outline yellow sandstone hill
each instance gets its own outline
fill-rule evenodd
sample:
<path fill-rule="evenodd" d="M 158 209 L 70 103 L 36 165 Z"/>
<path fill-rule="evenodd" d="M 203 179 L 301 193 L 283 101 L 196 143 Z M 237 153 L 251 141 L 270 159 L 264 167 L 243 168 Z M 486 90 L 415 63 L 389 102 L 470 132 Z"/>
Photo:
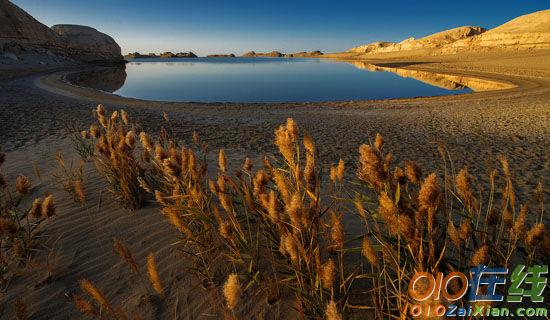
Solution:
<path fill-rule="evenodd" d="M 384 42 L 377 42 L 349 49 L 348 53 L 374 54 L 394 52 L 407 52 L 415 50 L 422 50 L 429 54 L 444 54 L 455 53 L 462 50 L 481 51 L 500 49 L 550 49 L 550 9 L 521 16 L 488 31 L 480 27 L 465 26 L 441 32 L 419 39 L 410 38 L 398 43 Z"/>
<path fill-rule="evenodd" d="M 485 29 L 473 26 L 464 26 L 433 34 L 419 39 L 409 38 L 399 43 L 383 42 L 377 42 L 350 49 L 349 52 L 362 53 L 379 53 L 425 49 L 438 48 L 456 41 L 462 39 L 483 33 Z"/>
<path fill-rule="evenodd" d="M 443 48 L 443 52 L 455 52 L 459 50 L 469 49 L 474 50 L 501 49 L 550 49 L 550 9 L 521 16 L 510 21 L 504 24 L 479 35 L 457 41 Z"/>

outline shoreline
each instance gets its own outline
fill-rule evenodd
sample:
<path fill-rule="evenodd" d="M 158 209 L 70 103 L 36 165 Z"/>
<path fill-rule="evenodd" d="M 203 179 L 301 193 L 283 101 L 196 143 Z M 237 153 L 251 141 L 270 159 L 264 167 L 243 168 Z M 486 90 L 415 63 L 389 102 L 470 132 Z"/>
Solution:
<path fill-rule="evenodd" d="M 215 102 L 150 100 L 121 96 L 111 93 L 70 83 L 66 78 L 71 75 L 77 73 L 98 70 L 98 67 L 86 67 L 55 72 L 51 74 L 41 74 L 34 80 L 34 84 L 41 89 L 68 97 L 97 101 L 104 103 L 124 104 L 136 106 L 165 105 L 169 106 L 178 105 L 219 105 L 232 106 L 239 105 L 304 106 L 316 105 L 335 106 L 343 104 L 356 103 L 360 104 L 386 102 L 384 101 L 400 102 L 424 100 L 434 100 L 451 99 L 464 96 L 476 95 L 472 98 L 479 98 L 480 93 L 497 92 L 504 93 L 503 90 L 519 90 L 524 91 L 533 87 L 533 81 L 527 77 L 509 76 L 496 73 L 476 72 L 465 70 L 456 70 L 451 68 L 423 67 L 413 63 L 385 61 L 363 60 L 354 61 L 330 58 L 330 59 L 347 63 L 358 62 L 369 64 L 382 70 L 392 68 L 400 70 L 424 72 L 438 75 L 468 78 L 502 85 L 505 88 L 482 91 L 475 91 L 470 93 L 452 94 L 436 96 L 424 96 L 401 98 L 373 99 L 339 100 L 296 102 Z"/>

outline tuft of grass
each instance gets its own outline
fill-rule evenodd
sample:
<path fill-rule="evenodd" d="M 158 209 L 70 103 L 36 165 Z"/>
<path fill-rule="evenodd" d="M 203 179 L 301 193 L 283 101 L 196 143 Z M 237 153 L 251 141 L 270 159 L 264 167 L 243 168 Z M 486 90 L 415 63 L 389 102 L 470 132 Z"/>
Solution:
<path fill-rule="evenodd" d="M 83 186 L 84 174 L 84 167 L 85 163 L 82 159 L 77 167 L 74 166 L 72 161 L 67 165 L 61 152 L 57 152 L 55 157 L 57 165 L 55 170 L 52 174 L 54 182 L 63 190 L 72 196 L 73 200 L 82 204 L 86 201 L 86 197 Z"/>
<path fill-rule="evenodd" d="M 120 116 L 118 111 L 114 111 L 108 118 L 106 112 L 102 105 L 98 105 L 95 111 L 97 123 L 92 125 L 88 130 L 84 131 L 82 135 L 92 140 L 95 146 L 95 150 L 91 156 L 99 172 L 103 175 L 109 186 L 109 190 L 118 202 L 125 208 L 132 210 L 139 209 L 142 205 L 144 200 L 145 190 L 141 187 L 140 183 L 144 178 L 146 174 L 146 168 L 145 168 L 135 144 L 136 135 L 135 128 L 129 125 L 129 119 L 127 114 Z M 145 152 L 153 152 L 146 148 Z"/>
<path fill-rule="evenodd" d="M 36 198 L 29 207 L 24 208 L 22 203 L 28 196 L 32 188 L 32 184 L 29 178 L 20 174 L 12 185 L 0 170 L 0 283 L 3 284 L 31 261 L 31 253 L 35 245 L 35 241 L 38 228 L 46 221 L 55 214 L 56 210 L 53 196 L 47 195 L 43 198 Z M 0 168 L 6 159 L 5 153 L 0 150 Z"/>
<path fill-rule="evenodd" d="M 224 150 L 219 150 L 215 172 L 208 172 L 207 149 L 197 133 L 193 134 L 194 145 L 183 146 L 163 128 L 156 143 L 144 132 L 139 133 L 139 144 L 127 128 L 131 128 L 128 117 L 120 123 L 116 112 L 108 120 L 102 107 L 97 109 L 98 125 L 89 131 L 96 141 L 96 165 L 110 183 L 114 194 L 128 204 L 141 203 L 145 191 L 153 194 L 163 214 L 181 234 L 174 246 L 192 263 L 184 272 L 192 272 L 205 288 L 215 287 L 224 298 L 222 304 L 213 299 L 218 309 L 238 318 L 243 295 L 265 295 L 267 304 L 289 303 L 300 318 L 340 319 L 358 310 L 368 310 L 374 319 L 403 318 L 411 301 L 407 291 L 411 277 L 418 271 L 431 272 L 469 271 L 470 265 L 509 266 L 512 261 L 539 262 L 550 249 L 550 239 L 542 220 L 543 208 L 536 219 L 528 219 L 530 212 L 527 204 L 520 205 L 516 199 L 511 170 L 505 157 L 500 158 L 500 169 L 491 172 L 489 190 L 485 191 L 465 167 L 455 173 L 444 148 L 440 147 L 444 171 L 426 173 L 413 161 L 395 162 L 393 154 L 385 149 L 384 138 L 378 133 L 372 143 L 359 146 L 357 167 L 353 175 L 342 160 L 330 167 L 328 178 L 323 175 L 314 141 L 306 132 L 302 133 L 291 118 L 273 132 L 278 154 L 263 160 L 263 165 L 255 169 L 249 159 L 233 174 Z M 164 297 L 169 290 L 162 286 L 151 254 L 147 260 L 149 280 L 158 294 Z M 356 219 L 362 226 L 361 234 L 348 234 L 343 226 L 344 219 Z M 123 259 L 128 260 L 123 246 L 116 250 Z M 126 193 L 120 185 L 130 190 L 139 189 L 139 195 Z"/>

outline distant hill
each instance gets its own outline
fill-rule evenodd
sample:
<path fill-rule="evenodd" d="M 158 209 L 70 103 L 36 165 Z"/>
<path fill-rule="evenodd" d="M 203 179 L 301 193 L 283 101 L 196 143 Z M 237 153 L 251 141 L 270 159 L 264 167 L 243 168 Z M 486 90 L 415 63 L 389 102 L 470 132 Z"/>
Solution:
<path fill-rule="evenodd" d="M 453 53 L 462 50 L 484 50 L 507 49 L 539 49 L 550 48 L 550 10 L 545 10 L 521 16 L 493 29 L 487 31 L 480 27 L 465 26 L 433 34 L 429 36 L 418 39 L 410 38 L 398 43 L 386 42 L 376 42 L 349 49 L 347 52 L 369 54 L 395 52 L 405 52 L 415 50 L 430 49 L 430 54 L 440 54 Z"/>
<path fill-rule="evenodd" d="M 349 49 L 350 52 L 363 53 L 378 53 L 402 51 L 421 49 L 425 49 L 438 48 L 456 41 L 462 39 L 483 33 L 487 30 L 480 27 L 472 26 L 464 26 L 444 31 L 433 34 L 419 39 L 409 38 L 398 43 L 386 42 L 377 42 Z"/>
<path fill-rule="evenodd" d="M 502 25 L 488 31 L 480 35 L 458 41 L 444 48 L 443 52 L 452 52 L 464 49 L 483 50 L 501 48 L 524 49 L 545 49 L 550 48 L 550 10 L 544 10 L 518 17 Z"/>

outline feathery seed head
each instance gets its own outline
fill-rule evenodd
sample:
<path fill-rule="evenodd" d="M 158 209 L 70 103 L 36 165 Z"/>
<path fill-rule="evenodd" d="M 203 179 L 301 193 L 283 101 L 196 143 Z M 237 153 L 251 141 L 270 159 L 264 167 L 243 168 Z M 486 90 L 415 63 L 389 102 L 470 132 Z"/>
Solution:
<path fill-rule="evenodd" d="M 111 315 L 115 315 L 114 309 L 112 307 L 105 296 L 102 291 L 101 291 L 90 281 L 86 279 L 82 279 L 79 283 L 82 290 L 85 292 L 100 305 L 102 309 L 104 309 Z"/>
<path fill-rule="evenodd" d="M 133 149 L 135 144 L 135 135 L 134 131 L 130 130 L 126 135 L 125 138 L 125 142 L 127 146 L 131 149 Z"/>
<path fill-rule="evenodd" d="M 334 285 L 335 278 L 336 266 L 333 260 L 329 259 L 326 263 L 322 265 L 321 269 L 321 273 L 320 275 L 322 286 L 326 289 L 331 289 Z"/>
<path fill-rule="evenodd" d="M 146 132 L 142 131 L 139 136 L 140 140 L 141 143 L 146 150 L 150 152 L 153 152 L 154 149 L 153 144 L 150 138 L 147 134 Z"/>
<path fill-rule="evenodd" d="M 125 125 L 129 125 L 129 117 L 126 111 L 122 109 L 121 112 L 121 117 Z"/>
<path fill-rule="evenodd" d="M 225 153 L 223 149 L 220 149 L 218 159 L 219 168 L 221 172 L 225 173 L 227 170 L 227 166 Z"/>
<path fill-rule="evenodd" d="M 147 257 L 147 268 L 148 276 L 153 288 L 157 294 L 162 295 L 163 295 L 163 288 L 161 284 L 160 277 L 158 273 L 157 265 L 156 264 L 153 253 L 151 252 Z"/>
<path fill-rule="evenodd" d="M 385 176 L 384 172 L 383 163 L 378 151 L 376 151 L 373 147 L 369 145 L 364 144 L 360 146 L 359 151 L 360 155 L 359 160 L 359 165 L 357 174 L 359 179 L 363 180 L 373 187 L 377 188 L 377 189 L 381 187 L 384 181 Z"/>
<path fill-rule="evenodd" d="M 362 243 L 362 255 L 369 261 L 371 265 L 376 266 L 378 266 L 378 258 L 376 252 L 369 239 L 367 236 L 365 236 Z"/>
<path fill-rule="evenodd" d="M 226 301 L 227 308 L 230 310 L 234 310 L 238 303 L 240 299 L 241 293 L 241 287 L 239 281 L 238 275 L 232 272 L 228 277 L 223 287 L 223 294 Z"/>
<path fill-rule="evenodd" d="M 34 200 L 30 210 L 29 209 L 29 213 L 32 217 L 36 218 L 40 218 L 42 214 L 42 200 L 43 199 L 39 198 L 34 199 Z"/>
<path fill-rule="evenodd" d="M 544 239 L 547 235 L 547 233 L 545 225 L 541 223 L 537 223 L 539 224 L 536 224 L 528 231 L 525 242 L 526 242 L 527 246 L 531 249 L 541 244 L 544 240 Z"/>
<path fill-rule="evenodd" d="M 98 313 L 98 312 L 94 306 L 91 303 L 80 296 L 75 294 L 73 298 L 74 299 L 74 303 L 78 311 L 79 310 L 82 314 L 95 315 Z"/>
<path fill-rule="evenodd" d="M 325 312 L 325 313 L 327 320 L 342 320 L 342 317 L 338 310 L 338 309 L 335 302 L 331 299 L 327 305 Z"/>
<path fill-rule="evenodd" d="M 286 127 L 286 128 L 290 134 L 294 141 L 295 140 L 296 140 L 298 136 L 298 128 L 296 124 L 292 118 L 287 118 Z"/>
<path fill-rule="evenodd" d="M 452 242 L 458 250 L 459 249 L 460 249 L 461 244 L 461 240 L 459 232 L 454 225 L 452 221 L 449 221 L 447 229 L 447 233 Z"/>
<path fill-rule="evenodd" d="M 487 245 L 483 245 L 475 251 L 472 257 L 471 262 L 471 266 L 486 265 L 489 261 L 490 257 L 489 256 L 489 248 Z"/>
<path fill-rule="evenodd" d="M 47 195 L 42 203 L 41 209 L 41 213 L 43 217 L 52 217 L 55 213 L 55 209 L 54 200 L 52 195 Z"/>
<path fill-rule="evenodd" d="M 418 183 L 420 180 L 422 176 L 421 170 L 419 166 L 414 162 L 410 161 L 406 161 L 405 164 L 405 173 L 407 177 L 407 179 L 413 183 Z"/>
<path fill-rule="evenodd" d="M 375 141 L 374 145 L 377 150 L 380 152 L 383 146 L 384 142 L 382 135 L 379 133 L 377 133 L 375 137 Z"/>
<path fill-rule="evenodd" d="M 456 186 L 457 192 L 468 204 L 471 200 L 473 195 L 471 185 L 471 177 L 467 169 L 466 168 L 462 168 L 457 175 L 455 181 L 456 179 Z"/>
<path fill-rule="evenodd" d="M 440 194 L 437 176 L 435 173 L 432 173 L 424 180 L 421 186 L 419 193 L 418 200 L 421 208 L 425 209 L 438 207 L 437 206 L 440 199 Z"/>
<path fill-rule="evenodd" d="M 333 210 L 332 212 L 331 219 L 332 227 L 330 236 L 332 241 L 332 246 L 337 249 L 342 251 L 344 244 L 344 230 L 341 224 L 341 216 L 338 216 Z"/>
<path fill-rule="evenodd" d="M 22 195 L 27 195 L 31 187 L 31 183 L 29 179 L 26 176 L 20 175 L 16 178 L 15 188 L 18 193 Z"/>
<path fill-rule="evenodd" d="M 315 146 L 313 140 L 309 134 L 305 134 L 303 140 L 304 147 L 308 153 L 313 154 L 315 153 Z"/>
<path fill-rule="evenodd" d="M 114 239 L 113 250 L 114 248 L 115 253 L 121 257 L 129 266 L 131 270 L 135 273 L 139 272 L 138 271 L 138 268 L 137 263 L 134 258 L 130 250 L 122 244 L 122 242 L 118 239 Z"/>

